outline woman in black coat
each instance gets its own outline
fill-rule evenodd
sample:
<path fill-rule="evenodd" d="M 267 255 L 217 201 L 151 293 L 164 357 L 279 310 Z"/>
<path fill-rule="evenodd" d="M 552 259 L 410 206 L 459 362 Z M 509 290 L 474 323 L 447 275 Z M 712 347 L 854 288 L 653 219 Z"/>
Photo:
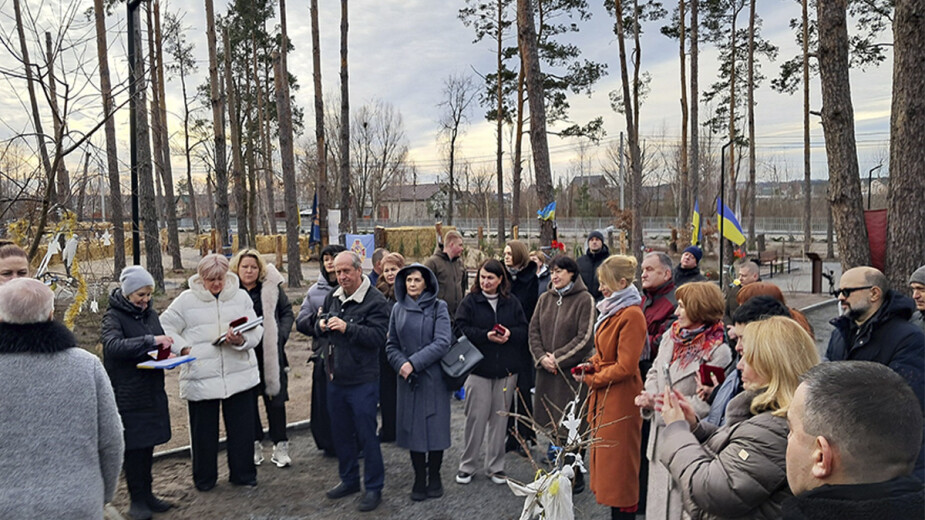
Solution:
<path fill-rule="evenodd" d="M 507 478 L 504 469 L 504 443 L 507 419 L 499 413 L 510 409 L 514 396 L 521 350 L 526 348 L 528 323 L 518 300 L 510 295 L 510 282 L 506 269 L 498 260 L 488 259 L 479 267 L 477 280 L 456 311 L 456 323 L 465 336 L 480 350 L 484 357 L 465 382 L 466 398 L 465 446 L 456 477 L 457 484 L 469 484 L 474 473 L 483 469 L 495 484 L 504 484 Z M 486 444 L 484 467 L 480 461 L 483 440 Z"/>
<path fill-rule="evenodd" d="M 286 429 L 287 425 L 285 403 L 288 399 L 288 361 L 284 348 L 292 329 L 294 318 L 292 306 L 282 286 L 283 278 L 275 267 L 266 263 L 255 249 L 245 249 L 238 252 L 230 263 L 230 270 L 238 276 L 240 287 L 247 292 L 253 303 L 256 316 L 264 318 L 262 340 L 255 348 L 260 378 L 260 382 L 256 390 L 257 398 L 254 402 L 255 431 L 254 462 L 257 466 L 263 462 L 262 443 L 264 436 L 257 401 L 262 398 L 266 412 L 270 438 L 274 446 L 270 461 L 281 468 L 291 465 L 288 439 Z M 273 309 L 272 315 L 264 312 L 269 308 Z"/>
<path fill-rule="evenodd" d="M 511 281 L 511 295 L 519 301 L 528 322 L 531 320 L 538 301 L 538 280 L 536 263 L 530 259 L 528 247 L 521 240 L 510 240 L 503 250 L 503 259 Z M 535 384 L 535 369 L 529 347 L 525 344 L 519 355 L 519 365 L 517 369 L 517 389 L 510 412 L 532 417 L 533 411 L 531 390 Z M 515 451 L 524 456 L 526 455 L 520 442 L 511 432 L 515 427 L 522 440 L 535 444 L 536 437 L 535 432 L 528 425 L 518 422 L 511 415 L 508 419 L 507 435 L 505 445 L 505 451 Z"/>
<path fill-rule="evenodd" d="M 110 293 L 109 306 L 102 320 L 103 362 L 112 384 L 124 429 L 125 449 L 123 467 L 131 502 L 129 514 L 133 519 L 151 518 L 153 512 L 163 512 L 171 508 L 170 504 L 155 497 L 152 492 L 153 446 L 169 441 L 171 434 L 167 397 L 164 388 L 164 372 L 158 369 L 140 369 L 136 367 L 138 363 L 151 360 L 149 351 L 170 346 L 173 340 L 164 334 L 157 313 L 149 307 L 154 285 L 153 277 L 139 265 L 124 268 L 120 277 L 121 286 Z"/>

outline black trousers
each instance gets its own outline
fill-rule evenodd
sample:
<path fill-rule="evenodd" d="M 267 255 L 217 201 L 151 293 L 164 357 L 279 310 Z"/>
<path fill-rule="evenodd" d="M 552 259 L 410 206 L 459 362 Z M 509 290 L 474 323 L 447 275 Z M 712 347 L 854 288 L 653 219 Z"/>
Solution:
<path fill-rule="evenodd" d="M 253 459 L 254 431 L 254 388 L 233 395 L 225 399 L 220 399 L 188 402 L 192 455 L 193 479 L 196 486 L 202 488 L 209 488 L 215 485 L 218 477 L 217 464 L 219 441 L 219 407 L 221 410 L 227 436 L 227 456 L 231 483 L 244 484 L 255 481 L 257 474 Z"/>
<path fill-rule="evenodd" d="M 262 397 L 267 416 L 267 420 L 269 428 L 269 436 L 274 445 L 280 442 L 288 440 L 286 428 L 287 424 L 287 419 L 285 405 L 284 403 L 274 406 L 270 397 L 264 394 L 254 399 L 254 410 L 255 440 L 260 441 L 264 440 L 264 433 L 259 412 L 258 400 Z"/>
<path fill-rule="evenodd" d="M 153 457 L 154 446 L 129 450 L 124 452 L 123 467 L 127 486 L 132 502 L 145 501 L 151 493 Z"/>
<path fill-rule="evenodd" d="M 321 357 L 316 357 L 313 363 L 310 420 L 310 428 L 314 439 L 318 448 L 330 454 L 334 454 L 334 443 L 331 431 L 331 422 L 327 402 L 327 377 L 325 369 L 325 362 Z"/>

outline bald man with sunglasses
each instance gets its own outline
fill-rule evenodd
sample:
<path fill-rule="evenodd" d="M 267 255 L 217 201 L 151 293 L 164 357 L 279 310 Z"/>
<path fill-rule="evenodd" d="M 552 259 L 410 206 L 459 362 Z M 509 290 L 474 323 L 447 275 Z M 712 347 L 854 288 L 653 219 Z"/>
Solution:
<path fill-rule="evenodd" d="M 825 357 L 830 361 L 853 360 L 873 361 L 889 366 L 909 383 L 925 414 L 925 334 L 909 320 L 916 308 L 912 299 L 891 289 L 883 273 L 873 267 L 856 267 L 845 272 L 840 279 L 840 288 L 837 294 L 842 315 L 830 321 L 834 327 Z M 925 451 L 922 451 L 916 464 L 915 475 L 921 480 L 925 479 Z"/>

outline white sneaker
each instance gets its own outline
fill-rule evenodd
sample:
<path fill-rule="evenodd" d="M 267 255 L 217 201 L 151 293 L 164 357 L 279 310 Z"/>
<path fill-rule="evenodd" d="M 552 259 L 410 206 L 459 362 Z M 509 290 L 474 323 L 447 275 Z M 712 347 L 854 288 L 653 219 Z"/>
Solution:
<path fill-rule="evenodd" d="M 273 453 L 271 457 L 271 461 L 281 468 L 291 465 L 291 459 L 288 452 L 289 445 L 288 441 L 282 441 L 274 445 Z"/>
<path fill-rule="evenodd" d="M 490 475 L 491 480 L 494 484 L 499 485 L 505 484 L 507 481 L 507 477 L 504 471 L 500 471 Z"/>
<path fill-rule="evenodd" d="M 255 441 L 254 446 L 254 462 L 255 466 L 259 466 L 265 459 L 262 453 L 262 445 L 260 441 Z"/>

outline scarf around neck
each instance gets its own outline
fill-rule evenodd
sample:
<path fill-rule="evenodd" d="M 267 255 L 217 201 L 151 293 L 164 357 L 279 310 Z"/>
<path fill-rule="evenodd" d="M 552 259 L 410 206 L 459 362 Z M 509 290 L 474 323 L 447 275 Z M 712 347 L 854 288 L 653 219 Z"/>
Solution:
<path fill-rule="evenodd" d="M 671 326 L 670 337 L 674 344 L 672 355 L 672 363 L 679 361 L 680 367 L 684 368 L 697 359 L 709 360 L 711 352 L 715 346 L 723 343 L 724 339 L 723 323 L 720 321 L 710 326 L 704 325 L 692 329 L 686 328 L 682 329 L 677 321 Z"/>
<path fill-rule="evenodd" d="M 597 309 L 600 313 L 595 324 L 594 329 L 595 333 L 601 323 L 621 310 L 629 306 L 641 304 L 641 297 L 637 288 L 631 284 L 624 289 L 613 293 L 596 304 Z"/>

